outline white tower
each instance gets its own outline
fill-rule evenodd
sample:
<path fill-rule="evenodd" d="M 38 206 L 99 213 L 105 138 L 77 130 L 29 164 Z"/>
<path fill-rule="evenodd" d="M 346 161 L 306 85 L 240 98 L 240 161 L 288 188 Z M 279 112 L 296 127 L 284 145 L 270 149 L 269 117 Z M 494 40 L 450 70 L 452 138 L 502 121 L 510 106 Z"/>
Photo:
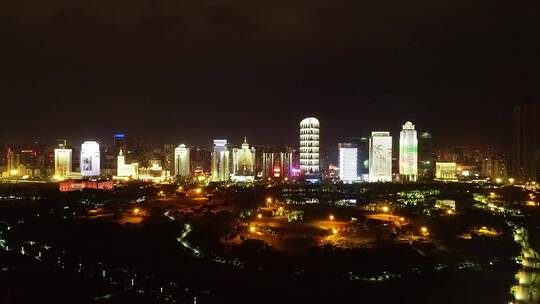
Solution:
<path fill-rule="evenodd" d="M 99 144 L 94 141 L 85 141 L 81 146 L 80 169 L 82 176 L 100 176 L 100 151 Z"/>
<path fill-rule="evenodd" d="M 414 125 L 410 122 L 406 122 L 403 126 L 403 128 L 400 134 L 399 168 L 400 175 L 404 181 L 416 181 L 418 173 L 418 144 L 417 133 Z"/>
<path fill-rule="evenodd" d="M 304 119 L 300 123 L 300 169 L 302 174 L 307 175 L 317 175 L 319 172 L 319 133 L 320 125 L 318 119 L 312 117 Z"/>
<path fill-rule="evenodd" d="M 339 143 L 339 169 L 340 167 L 339 174 L 340 180 L 346 183 L 350 183 L 358 181 L 357 168 L 357 148 L 354 144 L 348 143 Z"/>
<path fill-rule="evenodd" d="M 219 139 L 214 140 L 214 145 L 212 155 L 211 165 L 212 175 L 212 180 L 217 181 L 225 181 L 229 180 L 230 171 L 229 170 L 229 151 L 227 145 L 227 140 Z"/>

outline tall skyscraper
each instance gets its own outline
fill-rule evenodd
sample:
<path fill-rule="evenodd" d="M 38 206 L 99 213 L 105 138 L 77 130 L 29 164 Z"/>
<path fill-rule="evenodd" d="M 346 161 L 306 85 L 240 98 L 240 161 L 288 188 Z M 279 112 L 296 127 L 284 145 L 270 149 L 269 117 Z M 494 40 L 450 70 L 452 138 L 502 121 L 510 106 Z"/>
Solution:
<path fill-rule="evenodd" d="M 173 144 L 165 144 L 164 146 L 163 144 L 163 149 L 162 164 L 163 170 L 165 170 L 174 173 L 175 171 L 175 151 L 177 147 Z"/>
<path fill-rule="evenodd" d="M 174 174 L 177 176 L 185 177 L 189 177 L 191 173 L 190 170 L 190 149 L 185 146 L 187 145 L 183 144 L 180 144 L 176 149 L 175 147 L 174 156 Z"/>
<path fill-rule="evenodd" d="M 419 179 L 428 180 L 434 178 L 435 172 L 434 173 L 435 163 L 433 150 L 432 137 L 432 133 L 425 131 L 419 133 L 418 140 L 418 158 L 419 162 L 418 166 L 418 171 Z"/>
<path fill-rule="evenodd" d="M 300 169 L 302 174 L 307 175 L 318 175 L 320 170 L 319 165 L 319 133 L 320 125 L 318 119 L 311 117 L 305 119 L 300 122 Z"/>
<path fill-rule="evenodd" d="M 8 148 L 7 153 L 7 176 L 12 177 L 19 176 L 23 175 L 23 172 L 20 172 L 20 156 L 17 152 L 16 154 L 13 148 Z"/>
<path fill-rule="evenodd" d="M 126 151 L 126 146 L 125 135 L 122 133 L 116 133 L 118 134 L 114 134 L 114 141 L 115 153 L 119 153 L 120 150 Z"/>
<path fill-rule="evenodd" d="M 399 167 L 399 172 L 402 180 L 407 181 L 416 181 L 418 174 L 418 144 L 417 133 L 415 127 L 412 123 L 408 121 L 404 124 L 401 132 L 400 133 Z"/>
<path fill-rule="evenodd" d="M 239 150 L 238 148 L 233 148 L 233 174 L 232 179 L 239 181 L 250 181 L 254 180 L 255 172 L 255 159 L 256 151 L 254 147 L 250 148 L 246 138 L 244 138 L 244 142 Z"/>
<path fill-rule="evenodd" d="M 529 102 L 514 106 L 513 115 L 513 170 L 512 170 L 515 180 L 522 183 L 532 181 L 536 181 L 536 158 L 535 154 L 536 144 L 536 115 L 537 117 L 536 106 Z"/>
<path fill-rule="evenodd" d="M 229 180 L 230 173 L 229 168 L 229 151 L 227 145 L 227 140 L 219 139 L 214 140 L 214 145 L 212 155 L 211 167 L 212 173 L 212 181 L 225 181 Z"/>
<path fill-rule="evenodd" d="M 350 183 L 358 181 L 358 169 L 357 171 L 358 161 L 357 157 L 358 155 L 358 149 L 355 144 L 349 143 L 339 143 L 339 174 L 340 180 L 346 183 Z"/>
<path fill-rule="evenodd" d="M 349 140 L 352 143 L 357 147 L 357 176 L 361 179 L 368 176 L 369 142 L 369 137 L 350 137 Z"/>
<path fill-rule="evenodd" d="M 57 179 L 63 179 L 67 178 L 70 174 L 72 169 L 72 149 L 64 148 L 58 148 L 54 150 L 54 161 L 55 165 L 54 178 Z"/>
<path fill-rule="evenodd" d="M 369 144 L 369 182 L 392 182 L 392 138 L 389 132 L 372 132 Z"/>
<path fill-rule="evenodd" d="M 81 145 L 80 160 L 80 167 L 81 175 L 89 177 L 90 176 L 100 176 L 100 147 L 98 143 L 94 141 L 86 141 Z"/>

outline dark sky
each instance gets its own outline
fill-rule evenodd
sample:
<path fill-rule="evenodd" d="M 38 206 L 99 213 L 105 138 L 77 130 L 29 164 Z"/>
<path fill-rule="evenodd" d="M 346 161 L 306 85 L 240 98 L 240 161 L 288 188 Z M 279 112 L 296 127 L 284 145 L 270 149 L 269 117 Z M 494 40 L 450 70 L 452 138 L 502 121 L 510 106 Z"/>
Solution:
<path fill-rule="evenodd" d="M 438 144 L 472 144 L 502 146 L 510 144 L 511 106 L 525 95 L 538 101 L 540 80 L 540 14 L 530 1 L 469 1 L 305 0 L 272 1 L 262 0 L 107 0 L 78 1 L 68 0 L 19 0 L 0 2 L 0 95 L 1 109 L 0 142 L 19 142 L 68 138 L 78 143 L 81 139 L 111 139 L 114 132 L 124 132 L 129 136 L 139 136 L 155 142 L 182 142 L 209 145 L 212 138 L 224 137 L 238 143 L 245 134 L 252 144 L 297 144 L 297 126 L 302 117 L 314 114 L 321 119 L 323 144 L 333 146 L 343 138 L 368 134 L 372 130 L 390 130 L 395 137 L 405 120 L 412 120 L 420 130 L 431 129 Z"/>

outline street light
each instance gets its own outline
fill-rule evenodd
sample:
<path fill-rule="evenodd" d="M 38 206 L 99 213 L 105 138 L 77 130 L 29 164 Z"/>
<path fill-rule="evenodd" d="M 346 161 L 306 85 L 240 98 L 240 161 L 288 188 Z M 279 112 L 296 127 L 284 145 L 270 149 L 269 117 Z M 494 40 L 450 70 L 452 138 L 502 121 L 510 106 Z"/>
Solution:
<path fill-rule="evenodd" d="M 334 216 L 332 215 L 330 215 L 329 218 L 330 221 L 333 221 L 334 220 Z"/>
<path fill-rule="evenodd" d="M 338 230 L 336 229 L 332 229 L 332 232 L 335 236 L 338 232 Z"/>
<path fill-rule="evenodd" d="M 272 198 L 270 197 L 269 197 L 266 199 L 267 203 L 271 203 L 272 202 Z"/>
<path fill-rule="evenodd" d="M 250 226 L 250 232 L 255 232 L 256 230 L 254 226 Z"/>
<path fill-rule="evenodd" d="M 138 215 L 140 211 L 138 208 L 136 208 L 133 210 L 133 214 L 135 215 Z"/>
<path fill-rule="evenodd" d="M 448 215 L 452 215 L 453 214 L 453 210 L 449 209 L 448 208 L 447 213 Z"/>
<path fill-rule="evenodd" d="M 259 213 L 257 216 L 260 220 L 262 218 L 262 214 Z"/>
<path fill-rule="evenodd" d="M 387 206 L 383 206 L 382 209 L 382 211 L 386 213 L 387 211 L 388 213 L 389 209 Z"/>
<path fill-rule="evenodd" d="M 426 234 L 428 231 L 427 227 L 421 227 L 421 232 L 424 234 Z"/>

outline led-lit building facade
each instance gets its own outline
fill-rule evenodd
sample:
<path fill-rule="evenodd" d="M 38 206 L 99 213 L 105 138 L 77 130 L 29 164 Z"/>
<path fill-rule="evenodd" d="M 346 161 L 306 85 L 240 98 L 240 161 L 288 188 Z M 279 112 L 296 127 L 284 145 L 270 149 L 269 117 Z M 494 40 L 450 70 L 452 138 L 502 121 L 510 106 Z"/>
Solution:
<path fill-rule="evenodd" d="M 369 143 L 369 182 L 392 182 L 392 138 L 389 132 L 372 132 Z"/>
<path fill-rule="evenodd" d="M 14 177 L 22 175 L 19 169 L 20 165 L 20 155 L 10 148 L 8 148 L 7 153 L 7 172 L 6 176 L 9 177 Z"/>
<path fill-rule="evenodd" d="M 80 169 L 81 175 L 86 177 L 93 176 L 100 176 L 100 147 L 98 143 L 94 141 L 86 141 L 81 145 L 80 160 Z"/>
<path fill-rule="evenodd" d="M 117 157 L 117 177 L 127 179 L 129 178 L 138 179 L 139 171 L 139 165 L 138 163 L 126 164 L 125 155 L 124 157 L 123 151 L 121 148 Z"/>
<path fill-rule="evenodd" d="M 354 144 L 350 143 L 339 143 L 339 179 L 345 183 L 350 183 L 358 181 L 358 168 L 357 170 L 358 162 L 358 158 L 357 160 L 358 152 L 358 148 Z"/>
<path fill-rule="evenodd" d="M 456 175 L 456 170 L 457 170 L 455 162 L 436 162 L 435 166 L 436 168 L 436 176 L 435 176 L 437 180 L 441 180 L 450 181 L 457 180 Z"/>
<path fill-rule="evenodd" d="M 236 181 L 253 181 L 255 176 L 255 161 L 256 151 L 254 147 L 250 148 L 246 138 L 244 138 L 244 142 L 239 150 L 238 148 L 233 148 L 233 173 L 231 178 Z"/>
<path fill-rule="evenodd" d="M 184 144 L 180 144 L 174 151 L 174 175 L 182 177 L 187 177 L 191 175 L 190 168 L 190 149 Z"/>
<path fill-rule="evenodd" d="M 412 123 L 408 121 L 404 124 L 401 132 L 400 133 L 399 167 L 399 173 L 403 181 L 416 181 L 418 176 L 418 142 L 417 133 L 415 127 Z"/>
<path fill-rule="evenodd" d="M 320 141 L 319 135 L 320 125 L 318 119 L 311 117 L 305 119 L 300 122 L 300 169 L 302 174 L 307 175 L 318 175 L 320 170 L 319 165 L 319 139 Z"/>
<path fill-rule="evenodd" d="M 229 180 L 230 175 L 229 164 L 229 151 L 227 145 L 227 140 L 221 139 L 215 139 L 213 148 L 211 164 L 212 178 L 213 181 L 225 181 Z"/>
<path fill-rule="evenodd" d="M 54 150 L 54 165 L 55 163 L 54 178 L 57 179 L 64 179 L 68 177 L 71 173 L 72 167 L 72 149 L 62 148 L 58 148 Z"/>
<path fill-rule="evenodd" d="M 159 183 L 164 181 L 170 178 L 170 171 L 164 170 L 162 166 L 160 165 L 158 161 L 150 161 L 150 167 L 144 168 L 144 167 L 139 169 L 139 174 L 138 178 L 141 180 L 146 181 L 150 181 Z"/>

